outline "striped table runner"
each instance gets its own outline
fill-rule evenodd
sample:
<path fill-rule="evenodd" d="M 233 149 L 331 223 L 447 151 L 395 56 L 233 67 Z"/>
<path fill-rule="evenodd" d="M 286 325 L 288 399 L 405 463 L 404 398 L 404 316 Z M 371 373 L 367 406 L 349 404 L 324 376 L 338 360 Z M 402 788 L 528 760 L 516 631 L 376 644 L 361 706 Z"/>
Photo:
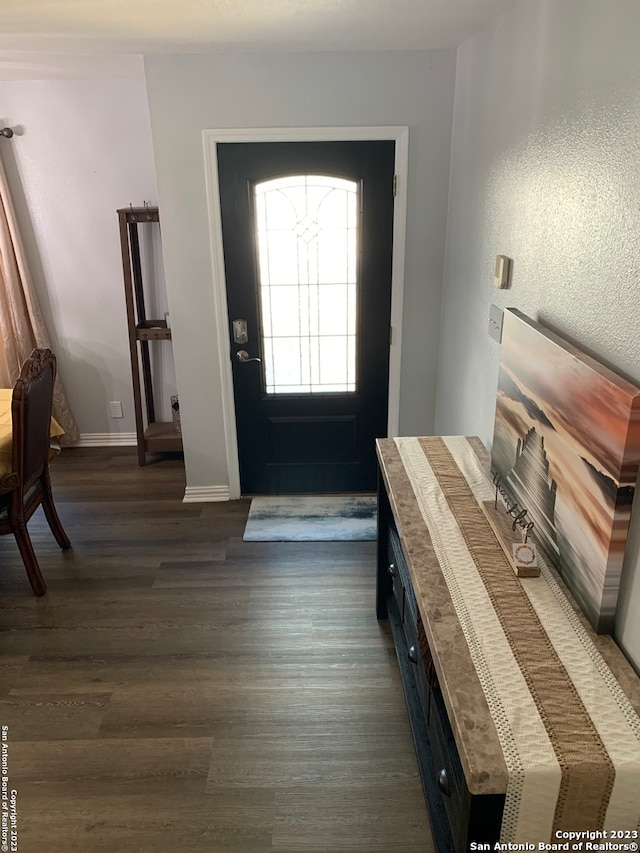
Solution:
<path fill-rule="evenodd" d="M 501 841 L 514 843 L 557 841 L 556 831 L 640 829 L 640 719 L 543 560 L 539 579 L 515 577 L 478 503 L 493 499 L 493 490 L 470 443 L 463 437 L 395 438 L 396 445 L 430 536 L 495 725 L 509 773 Z"/>

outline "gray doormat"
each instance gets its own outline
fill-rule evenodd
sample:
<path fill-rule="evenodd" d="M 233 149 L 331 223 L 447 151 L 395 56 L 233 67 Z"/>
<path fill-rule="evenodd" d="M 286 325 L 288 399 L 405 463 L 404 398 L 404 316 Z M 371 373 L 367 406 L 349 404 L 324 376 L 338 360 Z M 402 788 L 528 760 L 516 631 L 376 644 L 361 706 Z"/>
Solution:
<path fill-rule="evenodd" d="M 371 541 L 376 539 L 376 496 L 313 496 L 259 497 L 253 498 L 243 538 L 246 541 Z"/>

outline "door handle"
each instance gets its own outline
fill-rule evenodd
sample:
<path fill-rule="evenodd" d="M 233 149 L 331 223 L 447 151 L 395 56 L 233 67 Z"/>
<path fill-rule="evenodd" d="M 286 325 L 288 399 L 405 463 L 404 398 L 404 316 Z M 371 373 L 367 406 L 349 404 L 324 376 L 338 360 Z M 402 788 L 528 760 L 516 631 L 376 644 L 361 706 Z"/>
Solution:
<path fill-rule="evenodd" d="M 250 357 L 246 350 L 239 350 L 236 354 L 237 360 L 243 363 L 252 362 L 261 362 L 261 359 L 258 357 Z"/>

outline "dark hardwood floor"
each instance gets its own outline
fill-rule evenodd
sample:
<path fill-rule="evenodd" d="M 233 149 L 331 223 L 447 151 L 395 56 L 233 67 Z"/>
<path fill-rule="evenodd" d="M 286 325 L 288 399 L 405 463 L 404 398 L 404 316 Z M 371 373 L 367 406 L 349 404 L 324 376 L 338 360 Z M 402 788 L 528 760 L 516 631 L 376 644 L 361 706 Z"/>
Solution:
<path fill-rule="evenodd" d="M 163 458 L 139 469 L 134 449 L 66 449 L 52 464 L 55 500 L 74 549 L 64 554 L 58 548 L 39 509 L 29 526 L 49 592 L 39 600 L 32 595 L 13 537 L 0 537 L 0 723 L 7 727 L 9 789 L 17 789 L 18 853 L 147 853 L 189 851 L 212 853 L 429 853 L 433 848 L 390 632 L 375 619 L 375 543 L 245 543 L 241 540 L 249 502 L 183 504 L 184 470 L 180 459 Z"/>

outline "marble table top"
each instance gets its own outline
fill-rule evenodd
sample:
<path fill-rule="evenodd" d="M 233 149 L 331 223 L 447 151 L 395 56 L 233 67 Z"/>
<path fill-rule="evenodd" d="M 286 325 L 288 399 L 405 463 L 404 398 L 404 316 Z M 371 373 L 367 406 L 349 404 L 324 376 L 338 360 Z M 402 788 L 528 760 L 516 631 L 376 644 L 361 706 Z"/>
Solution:
<path fill-rule="evenodd" d="M 472 794 L 506 793 L 509 779 L 509 773 L 500 738 L 475 664 L 415 493 L 394 439 L 378 439 L 377 448 L 380 469 L 409 570 L 417 602 L 451 724 L 468 788 Z M 636 712 L 640 714 L 640 680 L 610 636 L 596 635 L 555 572 L 554 576 L 588 635 Z M 468 440 L 489 480 L 489 456 L 480 439 L 474 437 Z"/>

